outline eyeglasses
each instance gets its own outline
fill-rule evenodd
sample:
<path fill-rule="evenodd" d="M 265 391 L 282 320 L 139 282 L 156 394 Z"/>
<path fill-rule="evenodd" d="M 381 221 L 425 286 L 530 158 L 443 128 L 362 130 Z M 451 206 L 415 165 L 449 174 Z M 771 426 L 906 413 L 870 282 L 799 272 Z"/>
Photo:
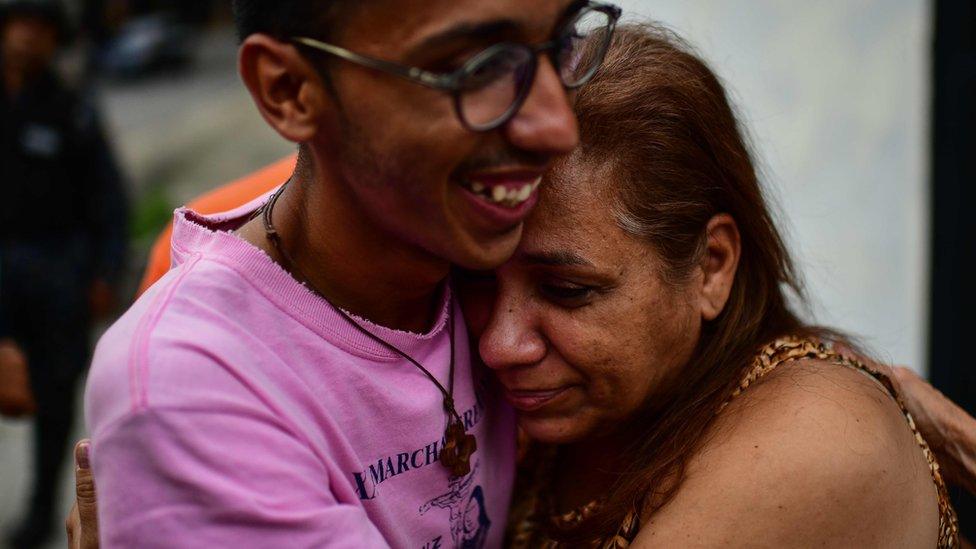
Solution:
<path fill-rule="evenodd" d="M 538 69 L 538 55 L 548 54 L 559 74 L 562 84 L 568 89 L 577 89 L 591 80 L 602 65 L 622 10 L 614 5 L 588 1 L 560 27 L 555 39 L 535 46 L 506 42 L 493 45 L 475 55 L 457 70 L 449 73 L 439 73 L 358 54 L 344 48 L 305 37 L 294 37 L 293 41 L 353 63 L 403 78 L 424 86 L 453 94 L 456 114 L 464 126 L 472 131 L 481 132 L 491 131 L 507 123 L 519 112 L 532 88 Z M 594 41 L 595 47 L 588 49 L 582 48 L 587 41 Z"/>

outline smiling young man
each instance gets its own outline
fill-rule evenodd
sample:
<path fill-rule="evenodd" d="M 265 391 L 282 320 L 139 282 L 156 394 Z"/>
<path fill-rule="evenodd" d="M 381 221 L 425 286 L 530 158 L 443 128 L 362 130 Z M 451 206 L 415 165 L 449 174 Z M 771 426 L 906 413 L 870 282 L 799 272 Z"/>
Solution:
<path fill-rule="evenodd" d="M 447 279 L 452 265 L 482 270 L 502 264 L 518 245 L 523 221 L 535 204 L 540 178 L 552 159 L 575 148 L 579 136 L 570 105 L 571 89 L 583 84 L 603 60 L 575 56 L 575 45 L 592 31 L 608 37 L 619 11 L 601 3 L 562 0 L 538 0 L 529 11 L 520 0 L 240 0 L 234 4 L 241 34 L 240 73 L 264 119 L 285 138 L 300 145 L 298 167 L 290 181 L 271 195 L 228 213 L 209 217 L 178 210 L 172 243 L 175 268 L 145 294 L 99 343 L 86 397 L 103 546 L 260 547 L 476 547 L 501 545 L 514 471 L 514 420 L 485 373 L 473 368 L 465 328 Z"/>

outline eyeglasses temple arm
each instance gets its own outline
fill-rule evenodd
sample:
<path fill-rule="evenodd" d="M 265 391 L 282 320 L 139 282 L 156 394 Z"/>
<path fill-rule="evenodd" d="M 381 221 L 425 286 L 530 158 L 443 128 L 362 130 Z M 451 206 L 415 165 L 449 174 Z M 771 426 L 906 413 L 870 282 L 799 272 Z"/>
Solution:
<path fill-rule="evenodd" d="M 361 55 L 341 47 L 305 37 L 296 37 L 292 40 L 303 45 L 335 56 L 350 62 L 412 81 L 431 88 L 448 91 L 453 91 L 457 90 L 456 78 L 450 74 L 439 74 L 414 67 L 410 67 L 383 60 Z"/>

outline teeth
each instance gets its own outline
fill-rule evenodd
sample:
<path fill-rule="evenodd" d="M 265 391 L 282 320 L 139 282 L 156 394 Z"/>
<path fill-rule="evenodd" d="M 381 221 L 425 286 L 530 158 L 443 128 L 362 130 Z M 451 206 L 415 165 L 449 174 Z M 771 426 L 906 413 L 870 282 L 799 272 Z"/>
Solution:
<path fill-rule="evenodd" d="M 491 197 L 494 202 L 499 203 L 506 199 L 508 195 L 508 193 L 504 186 L 499 185 L 492 188 L 492 195 Z"/>
<path fill-rule="evenodd" d="M 509 207 L 514 207 L 528 200 L 540 185 L 543 179 L 541 176 L 534 181 L 526 184 L 519 188 L 512 188 L 510 189 L 503 185 L 491 186 L 486 186 L 484 183 L 476 182 L 470 182 L 470 189 L 487 201 L 496 204 L 502 204 Z"/>

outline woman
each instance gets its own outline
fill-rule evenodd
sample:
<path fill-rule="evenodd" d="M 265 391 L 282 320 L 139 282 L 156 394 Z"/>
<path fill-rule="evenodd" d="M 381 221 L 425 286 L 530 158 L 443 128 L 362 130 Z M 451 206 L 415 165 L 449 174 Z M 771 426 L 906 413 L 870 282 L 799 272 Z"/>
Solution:
<path fill-rule="evenodd" d="M 600 547 L 647 546 L 765 546 L 948 547 L 957 544 L 957 527 L 937 465 L 895 398 L 887 379 L 854 359 L 831 350 L 830 342 L 842 339 L 835 332 L 806 325 L 789 308 L 786 290 L 800 292 L 793 265 L 766 207 L 753 164 L 721 84 L 677 37 L 655 27 L 634 26 L 619 30 L 601 74 L 577 96 L 582 146 L 556 168 L 514 258 L 491 277 L 470 280 L 463 295 L 470 327 L 480 336 L 480 355 L 505 386 L 509 401 L 520 411 L 520 428 L 544 448 L 534 447 L 511 525 L 514 547 L 558 546 L 560 542 Z"/>

